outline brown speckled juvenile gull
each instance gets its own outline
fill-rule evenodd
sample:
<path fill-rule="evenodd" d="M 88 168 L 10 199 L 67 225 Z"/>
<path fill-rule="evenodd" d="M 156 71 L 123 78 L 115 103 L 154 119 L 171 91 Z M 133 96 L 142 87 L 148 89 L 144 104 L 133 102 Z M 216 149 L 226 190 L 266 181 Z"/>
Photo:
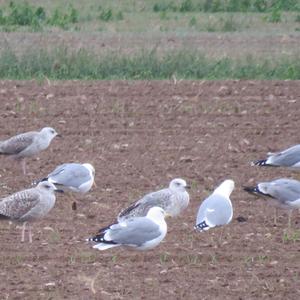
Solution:
<path fill-rule="evenodd" d="M 35 220 L 39 219 L 43 217 L 54 207 L 56 198 L 54 192 L 58 191 L 52 183 L 46 182 L 41 182 L 34 188 L 23 190 L 15 193 L 7 197 L 0 200 L 0 220 L 7 219 L 17 222 L 23 222 L 22 237 L 21 241 L 24 242 L 25 236 L 25 227 L 27 222 L 31 222 Z M 29 242 L 32 243 L 32 238 L 31 227 L 29 223 Z"/>
<path fill-rule="evenodd" d="M 44 127 L 40 132 L 33 131 L 19 134 L 8 139 L 0 142 L 0 154 L 6 155 L 10 155 L 16 159 L 21 160 L 22 164 L 23 173 L 26 174 L 26 169 L 25 158 L 28 157 L 33 156 L 37 154 L 41 151 L 46 149 L 50 144 L 53 138 L 58 135 L 54 129 L 50 127 Z"/>
<path fill-rule="evenodd" d="M 154 192 L 148 194 L 121 212 L 118 216 L 118 221 L 120 222 L 133 217 L 137 217 L 146 216 L 148 212 L 151 207 L 161 207 L 165 212 L 167 216 L 175 217 L 181 213 L 188 206 L 189 202 L 189 195 L 185 188 L 189 187 L 186 182 L 186 181 L 180 178 L 176 178 L 171 181 L 168 188 L 167 188 Z"/>

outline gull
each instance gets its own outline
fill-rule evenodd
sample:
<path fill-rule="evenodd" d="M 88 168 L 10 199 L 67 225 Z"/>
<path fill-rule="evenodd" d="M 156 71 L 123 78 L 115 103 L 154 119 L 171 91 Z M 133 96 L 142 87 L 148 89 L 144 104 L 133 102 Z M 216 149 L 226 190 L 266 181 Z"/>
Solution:
<path fill-rule="evenodd" d="M 197 214 L 195 230 L 196 229 L 200 231 L 207 230 L 213 227 L 225 225 L 231 222 L 233 215 L 233 209 L 232 204 L 230 198 L 229 198 L 234 188 L 234 181 L 229 179 L 222 182 L 214 191 L 211 195 L 202 202 L 200 206 Z"/>
<path fill-rule="evenodd" d="M 163 208 L 167 216 L 175 217 L 181 213 L 188 206 L 189 202 L 189 195 L 185 188 L 189 188 L 186 181 L 180 178 L 176 178 L 171 181 L 168 188 L 163 189 L 158 191 L 147 194 L 142 198 L 128 207 L 124 210 L 118 215 L 118 222 L 125 220 L 129 218 L 140 216 L 145 216 L 150 208 L 157 206 Z"/>
<path fill-rule="evenodd" d="M 50 182 L 63 191 L 67 191 L 85 194 L 89 191 L 94 183 L 95 169 L 91 164 L 87 163 L 82 164 L 78 163 L 66 163 L 56 167 L 55 170 L 48 174 L 46 178 L 42 179 L 42 181 L 46 181 Z M 76 201 L 74 201 L 72 206 L 76 211 Z"/>
<path fill-rule="evenodd" d="M 46 149 L 50 144 L 52 140 L 55 136 L 60 136 L 53 128 L 49 127 L 45 127 L 38 132 L 34 131 L 19 134 L 8 139 L 0 142 L 0 154 L 9 155 L 16 159 L 21 161 L 22 165 L 23 173 L 26 174 L 26 165 L 25 158 L 33 156 L 37 154 L 41 151 Z"/>
<path fill-rule="evenodd" d="M 292 210 L 296 208 L 300 208 L 300 182 L 296 180 L 292 179 L 284 178 L 280 178 L 275 180 L 267 182 L 263 182 L 259 183 L 255 186 L 251 187 L 244 187 L 244 190 L 250 193 L 259 195 L 260 196 L 266 196 L 273 200 L 272 203 L 277 207 L 283 208 L 289 210 L 288 219 L 288 226 L 291 227 L 291 218 Z"/>
<path fill-rule="evenodd" d="M 145 217 L 134 217 L 115 224 L 113 224 L 105 228 L 101 229 L 97 235 L 86 240 L 98 243 L 92 247 L 99 250 L 105 250 L 109 248 L 121 246 L 127 246 L 139 250 L 149 250 L 155 247 L 165 238 L 167 231 L 167 225 L 165 221 L 165 213 L 163 209 L 159 207 L 151 207 Z"/>
<path fill-rule="evenodd" d="M 295 168 L 300 168 L 300 144 L 291 147 L 283 151 L 275 153 L 268 153 L 268 157 L 265 159 L 255 161 L 251 163 L 251 165 L 264 166 L 279 166 Z"/>
<path fill-rule="evenodd" d="M 21 243 L 25 241 L 25 235 L 26 223 L 31 222 L 41 218 L 48 214 L 50 210 L 54 207 L 56 198 L 54 192 L 56 191 L 60 192 L 52 183 L 48 182 L 41 182 L 34 188 L 28 189 L 17 192 L 7 197 L 0 200 L 0 219 L 8 219 L 12 221 L 19 222 L 23 222 Z M 29 242 L 32 243 L 32 238 L 31 227 L 30 223 L 29 224 Z"/>

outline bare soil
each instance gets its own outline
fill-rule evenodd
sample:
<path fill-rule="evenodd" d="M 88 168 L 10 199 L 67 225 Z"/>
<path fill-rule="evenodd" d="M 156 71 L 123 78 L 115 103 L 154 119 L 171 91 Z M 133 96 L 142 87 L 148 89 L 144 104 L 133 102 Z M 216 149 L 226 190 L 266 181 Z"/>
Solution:
<path fill-rule="evenodd" d="M 267 199 L 259 199 L 244 192 L 241 186 L 285 176 L 299 179 L 299 173 L 279 168 L 259 168 L 249 166 L 252 160 L 263 158 L 267 152 L 281 150 L 299 142 L 300 87 L 297 81 L 216 81 L 157 81 L 47 82 L 43 83 L 32 81 L 24 82 L 0 81 L 0 140 L 19 133 L 51 126 L 63 135 L 62 139 L 56 138 L 48 149 L 35 158 L 28 160 L 28 176 L 23 176 L 21 166 L 7 157 L 0 157 L 1 197 L 29 186 L 34 179 L 42 178 L 60 164 L 66 162 L 91 162 L 96 168 L 96 186 L 85 196 L 74 195 L 78 203 L 78 211 L 72 211 L 70 197 L 58 195 L 56 205 L 46 218 L 33 224 L 33 243 L 20 243 L 20 231 L 15 224 L 0 223 L 1 245 L 0 291 L 2 299 L 256 299 L 299 299 L 300 255 L 300 228 L 298 211 L 294 211 L 291 230 L 287 232 L 287 213 L 279 210 L 277 226 L 274 222 L 274 210 Z M 119 211 L 148 192 L 167 186 L 170 180 L 181 176 L 192 185 L 190 206 L 180 217 L 168 220 L 168 235 L 157 248 L 147 252 L 137 252 L 116 248 L 102 252 L 94 250 L 84 241 L 101 227 L 113 221 Z M 223 180 L 231 177 L 237 183 L 232 198 L 234 209 L 234 219 L 224 230 L 217 228 L 200 234 L 193 230 L 197 209 L 202 200 Z"/>

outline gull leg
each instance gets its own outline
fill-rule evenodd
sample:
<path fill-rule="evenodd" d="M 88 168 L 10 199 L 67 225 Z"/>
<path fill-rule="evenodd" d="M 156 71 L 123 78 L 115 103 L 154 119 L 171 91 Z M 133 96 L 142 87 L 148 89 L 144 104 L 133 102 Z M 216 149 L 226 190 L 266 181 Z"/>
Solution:
<path fill-rule="evenodd" d="M 22 227 L 22 231 L 21 242 L 24 242 L 25 241 L 25 237 L 26 223 L 28 222 L 24 222 Z"/>
<path fill-rule="evenodd" d="M 275 206 L 274 211 L 274 225 L 277 226 L 277 209 Z"/>
<path fill-rule="evenodd" d="M 220 229 L 220 232 L 218 241 L 219 247 L 222 246 L 222 242 L 224 230 L 224 226 L 223 225 Z"/>
<path fill-rule="evenodd" d="M 292 210 L 289 210 L 288 213 L 288 229 L 291 229 L 291 224 L 292 214 Z"/>
<path fill-rule="evenodd" d="M 26 176 L 26 162 L 24 157 L 21 161 L 22 168 L 24 176 L 25 174 Z"/>
<path fill-rule="evenodd" d="M 32 234 L 30 222 L 28 226 L 29 228 L 29 243 L 32 243 Z"/>
<path fill-rule="evenodd" d="M 72 209 L 72 210 L 76 211 L 77 209 L 77 203 L 75 198 L 72 194 L 71 192 L 70 194 L 70 198 L 72 202 L 72 207 L 71 205 Z"/>

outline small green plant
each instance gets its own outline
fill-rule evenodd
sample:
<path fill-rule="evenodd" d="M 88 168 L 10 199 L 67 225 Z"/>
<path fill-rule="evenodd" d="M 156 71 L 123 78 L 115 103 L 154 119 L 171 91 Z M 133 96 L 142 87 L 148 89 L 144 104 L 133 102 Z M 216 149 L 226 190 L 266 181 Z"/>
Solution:
<path fill-rule="evenodd" d="M 197 21 L 194 15 L 190 20 L 189 22 L 189 26 L 192 27 L 196 25 L 197 23 Z"/>
<path fill-rule="evenodd" d="M 221 2 L 220 0 L 205 0 L 204 4 L 203 5 L 202 10 L 205 12 L 217 12 L 222 11 L 222 7 Z"/>
<path fill-rule="evenodd" d="M 186 261 L 185 263 L 189 265 L 196 265 L 200 263 L 201 261 L 201 257 L 198 255 L 194 255 L 190 254 L 186 256 Z"/>
<path fill-rule="evenodd" d="M 76 257 L 72 255 L 71 254 L 68 260 L 68 264 L 70 265 L 74 265 L 76 262 Z"/>
<path fill-rule="evenodd" d="M 59 231 L 55 229 L 54 230 L 50 232 L 50 237 L 49 241 L 54 244 L 56 244 L 60 242 L 61 240 L 61 236 Z"/>
<path fill-rule="evenodd" d="M 220 31 L 225 32 L 232 32 L 237 31 L 238 27 L 237 23 L 234 20 L 233 15 L 231 15 L 225 19 L 221 18 L 221 24 Z"/>
<path fill-rule="evenodd" d="M 165 253 L 167 252 L 163 253 L 160 255 L 160 263 L 163 264 L 167 262 L 168 260 L 169 262 L 170 255 L 169 257 L 169 253 Z"/>
<path fill-rule="evenodd" d="M 161 11 L 159 15 L 161 20 L 168 20 L 169 19 L 166 11 Z"/>
<path fill-rule="evenodd" d="M 161 1 L 159 2 L 154 4 L 153 9 L 154 12 L 165 12 L 169 11 L 172 12 L 176 12 L 178 9 L 178 7 L 172 2 L 167 3 L 163 1 Z"/>
<path fill-rule="evenodd" d="M 79 18 L 79 14 L 77 10 L 74 7 L 70 6 L 69 7 L 67 11 L 63 11 L 62 9 L 58 8 L 56 8 L 51 16 L 47 21 L 48 24 L 53 26 L 57 26 L 63 28 L 63 29 L 67 29 L 69 24 L 76 23 L 77 23 Z"/>
<path fill-rule="evenodd" d="M 295 243 L 299 241 L 300 241 L 300 231 L 295 231 L 293 232 L 284 232 L 282 238 L 283 243 L 287 243 L 291 241 L 291 242 Z"/>
<path fill-rule="evenodd" d="M 108 8 L 109 9 L 103 9 L 100 14 L 99 17 L 100 20 L 107 22 L 112 20 L 113 18 L 113 14 L 112 9 Z"/>
<path fill-rule="evenodd" d="M 192 12 L 194 10 L 194 6 L 192 0 L 183 0 L 180 5 L 179 7 L 179 11 L 182 12 Z"/>
<path fill-rule="evenodd" d="M 88 252 L 83 252 L 79 254 L 78 257 L 80 260 L 81 264 L 85 264 L 94 263 L 96 260 L 96 255 L 92 253 Z"/>
<path fill-rule="evenodd" d="M 124 20 L 124 16 L 122 12 L 123 11 L 119 11 L 116 15 L 115 19 L 119 21 Z"/>
<path fill-rule="evenodd" d="M 269 23 L 270 22 L 273 23 L 277 23 L 281 22 L 281 12 L 278 8 L 274 8 L 271 12 L 267 19 Z"/>
<path fill-rule="evenodd" d="M 217 262 L 217 256 L 214 254 L 210 254 L 210 263 L 212 264 L 216 264 Z"/>
<path fill-rule="evenodd" d="M 29 110 L 31 114 L 36 114 L 38 112 L 39 106 L 38 108 L 38 103 L 37 101 L 33 99 L 33 100 L 30 101 Z"/>

